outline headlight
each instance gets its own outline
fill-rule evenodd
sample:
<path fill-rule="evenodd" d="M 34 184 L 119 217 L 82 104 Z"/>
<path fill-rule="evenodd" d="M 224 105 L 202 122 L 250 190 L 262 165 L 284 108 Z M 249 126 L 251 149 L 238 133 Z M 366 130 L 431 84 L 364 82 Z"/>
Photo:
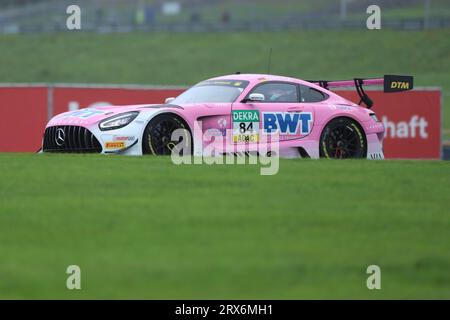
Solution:
<path fill-rule="evenodd" d="M 375 122 L 379 122 L 379 120 L 376 115 L 377 114 L 374 113 L 370 114 L 370 116 Z"/>
<path fill-rule="evenodd" d="M 126 126 L 130 123 L 138 116 L 139 112 L 137 111 L 132 111 L 134 112 L 129 112 L 116 115 L 106 119 L 100 122 L 99 125 L 100 130 L 104 131 L 107 130 L 113 130 L 121 128 Z"/>

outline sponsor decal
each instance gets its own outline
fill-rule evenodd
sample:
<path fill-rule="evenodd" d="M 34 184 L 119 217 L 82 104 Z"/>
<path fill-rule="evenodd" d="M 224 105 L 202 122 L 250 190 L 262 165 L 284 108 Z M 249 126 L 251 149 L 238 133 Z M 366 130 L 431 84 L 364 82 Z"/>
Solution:
<path fill-rule="evenodd" d="M 243 89 L 244 88 L 248 85 L 249 82 L 247 81 L 241 80 L 243 81 L 229 80 L 210 80 L 202 82 L 196 86 L 199 86 L 208 85 L 227 86 L 239 88 Z"/>
<path fill-rule="evenodd" d="M 227 119 L 225 118 L 219 118 L 217 122 L 217 124 L 219 128 L 217 129 L 210 129 L 213 136 L 226 136 Z"/>
<path fill-rule="evenodd" d="M 300 134 L 304 135 L 309 134 L 312 128 L 313 118 L 311 112 L 298 112 L 294 113 L 286 112 L 268 112 L 263 114 L 263 122 L 264 132 L 269 133 L 278 132 L 281 134 L 293 135 Z"/>
<path fill-rule="evenodd" d="M 409 90 L 410 88 L 410 84 L 407 82 L 403 82 L 400 81 L 396 82 L 392 82 L 391 85 L 391 89 L 396 89 Z"/>
<path fill-rule="evenodd" d="M 108 149 L 121 149 L 125 147 L 125 142 L 121 141 L 116 141 L 114 142 L 106 142 L 105 144 L 105 148 Z"/>
<path fill-rule="evenodd" d="M 116 141 L 134 141 L 136 138 L 133 136 L 114 136 L 113 140 Z"/>
<path fill-rule="evenodd" d="M 381 153 L 370 153 L 369 155 L 369 159 L 376 160 L 380 160 L 384 159 L 384 155 Z"/>
<path fill-rule="evenodd" d="M 330 106 L 330 108 L 335 110 L 337 109 L 341 110 L 345 110 L 349 111 L 353 110 L 358 107 L 348 105 L 336 104 L 338 105 L 334 105 Z"/>
<path fill-rule="evenodd" d="M 233 110 L 232 114 L 233 124 L 233 143 L 251 142 L 255 142 L 255 143 L 259 141 L 259 123 L 260 119 L 258 110 Z"/>
<path fill-rule="evenodd" d="M 219 118 L 219 121 L 218 119 L 217 123 L 220 128 L 226 128 L 227 124 L 227 119 L 225 118 Z"/>
<path fill-rule="evenodd" d="M 397 92 L 409 90 L 413 89 L 414 84 L 413 83 L 413 77 L 409 76 L 387 75 L 385 75 L 384 80 L 384 91 L 387 92 Z"/>
<path fill-rule="evenodd" d="M 222 137 L 226 136 L 226 129 L 222 129 L 212 128 L 211 129 L 207 129 L 205 132 L 208 136 L 213 137 Z"/>
<path fill-rule="evenodd" d="M 106 113 L 107 112 L 99 110 L 93 109 L 81 109 L 83 110 L 79 110 L 72 112 L 68 113 L 70 114 L 65 115 L 65 117 L 75 117 L 83 119 L 85 119 L 98 115 L 102 115 Z"/>

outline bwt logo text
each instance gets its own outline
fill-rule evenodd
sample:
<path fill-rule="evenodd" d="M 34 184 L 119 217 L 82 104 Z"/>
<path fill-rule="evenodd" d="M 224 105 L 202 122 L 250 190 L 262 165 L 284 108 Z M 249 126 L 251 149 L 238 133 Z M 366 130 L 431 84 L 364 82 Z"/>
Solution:
<path fill-rule="evenodd" d="M 294 113 L 285 113 L 280 112 L 276 113 L 263 113 L 263 118 L 264 128 L 265 132 L 270 133 L 274 132 L 278 130 L 284 134 L 297 134 L 299 127 L 302 134 L 308 134 L 312 125 L 312 113 L 308 112 Z"/>

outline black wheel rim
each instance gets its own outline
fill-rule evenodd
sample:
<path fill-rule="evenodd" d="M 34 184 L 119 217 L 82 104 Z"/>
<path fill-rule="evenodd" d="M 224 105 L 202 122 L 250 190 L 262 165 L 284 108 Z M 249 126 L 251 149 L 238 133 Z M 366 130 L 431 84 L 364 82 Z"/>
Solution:
<path fill-rule="evenodd" d="M 325 140 L 326 154 L 331 158 L 343 159 L 348 158 L 355 158 L 360 157 L 362 147 L 360 142 L 359 135 L 354 126 L 350 124 L 341 124 L 329 129 L 326 135 Z"/>
<path fill-rule="evenodd" d="M 174 119 L 164 119 L 152 127 L 150 131 L 150 136 L 151 146 L 155 154 L 162 155 L 170 155 L 173 148 L 180 141 L 172 141 L 172 133 L 177 129 L 182 128 L 179 122 Z"/>

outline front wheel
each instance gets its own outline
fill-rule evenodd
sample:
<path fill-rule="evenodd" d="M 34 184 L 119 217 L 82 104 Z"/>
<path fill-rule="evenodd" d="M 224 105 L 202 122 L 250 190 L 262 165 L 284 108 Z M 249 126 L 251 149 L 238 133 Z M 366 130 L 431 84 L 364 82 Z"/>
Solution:
<path fill-rule="evenodd" d="M 160 114 L 150 121 L 145 130 L 143 138 L 143 154 L 164 155 L 170 155 L 174 149 L 180 142 L 187 143 L 189 150 L 187 153 L 192 150 L 189 146 L 192 140 L 190 132 L 185 122 L 175 115 L 171 114 Z M 182 129 L 182 135 L 177 135 L 178 139 L 173 141 L 173 132 L 178 129 Z"/>
<path fill-rule="evenodd" d="M 325 158 L 345 159 L 346 158 L 366 158 L 367 152 L 367 146 L 364 132 L 357 122 L 348 118 L 338 118 L 329 122 L 325 127 L 321 135 L 320 142 L 320 157 Z"/>

